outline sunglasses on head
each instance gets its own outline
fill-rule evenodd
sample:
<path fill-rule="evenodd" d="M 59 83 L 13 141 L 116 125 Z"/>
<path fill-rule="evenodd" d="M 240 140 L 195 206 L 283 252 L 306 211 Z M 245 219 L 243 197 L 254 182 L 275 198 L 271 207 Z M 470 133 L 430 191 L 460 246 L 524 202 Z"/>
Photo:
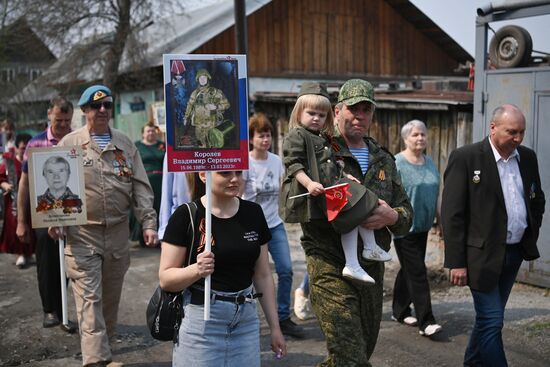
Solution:
<path fill-rule="evenodd" d="M 89 104 L 90 108 L 96 110 L 100 110 L 102 106 L 106 109 L 112 109 L 113 107 L 113 102 L 111 101 L 106 101 L 102 102 L 93 102 Z"/>

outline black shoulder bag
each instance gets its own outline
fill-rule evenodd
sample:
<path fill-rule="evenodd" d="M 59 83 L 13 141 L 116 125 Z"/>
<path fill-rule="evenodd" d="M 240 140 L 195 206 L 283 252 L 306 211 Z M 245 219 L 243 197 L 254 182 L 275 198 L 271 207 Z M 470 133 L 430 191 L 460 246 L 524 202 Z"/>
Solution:
<path fill-rule="evenodd" d="M 152 337 L 157 340 L 166 341 L 172 340 L 176 344 L 178 340 L 179 328 L 184 315 L 183 310 L 183 296 L 184 290 L 177 292 L 168 292 L 161 289 L 159 284 L 153 294 L 148 304 L 146 311 L 146 323 Z M 190 248 L 187 257 L 187 266 L 189 266 L 191 261 L 194 246 L 195 232 L 195 215 L 197 208 L 196 203 L 187 203 L 186 206 L 189 212 L 190 218 L 190 224 L 188 228 L 188 233 L 192 239 Z"/>

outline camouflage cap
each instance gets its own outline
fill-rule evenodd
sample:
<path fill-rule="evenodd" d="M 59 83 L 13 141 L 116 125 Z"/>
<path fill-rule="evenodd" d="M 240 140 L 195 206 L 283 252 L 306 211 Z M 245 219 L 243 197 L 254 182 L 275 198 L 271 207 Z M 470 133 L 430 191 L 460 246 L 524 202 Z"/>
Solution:
<path fill-rule="evenodd" d="M 301 86 L 300 91 L 298 95 L 298 98 L 304 95 L 305 95 L 311 94 L 325 96 L 323 97 L 329 98 L 329 96 L 326 85 L 324 83 L 320 83 L 312 81 L 305 81 Z"/>
<path fill-rule="evenodd" d="M 196 74 L 196 75 L 195 79 L 198 80 L 200 76 L 206 76 L 210 81 L 211 77 L 211 76 L 209 72 L 205 69 L 199 69 Z"/>
<path fill-rule="evenodd" d="M 374 89 L 372 85 L 368 82 L 364 80 L 360 79 L 351 79 L 344 83 L 339 92 L 338 100 L 339 104 L 341 102 L 348 106 L 351 106 L 361 102 L 366 101 L 376 105 L 374 97 Z"/>

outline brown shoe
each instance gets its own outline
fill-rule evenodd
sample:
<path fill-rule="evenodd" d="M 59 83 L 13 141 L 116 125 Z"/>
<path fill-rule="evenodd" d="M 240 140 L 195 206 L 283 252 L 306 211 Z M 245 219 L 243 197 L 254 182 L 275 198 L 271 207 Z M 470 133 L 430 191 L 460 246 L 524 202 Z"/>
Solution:
<path fill-rule="evenodd" d="M 58 317 L 55 313 L 44 313 L 43 323 L 43 327 L 46 328 L 50 328 L 56 326 L 60 324 L 60 321 Z"/>

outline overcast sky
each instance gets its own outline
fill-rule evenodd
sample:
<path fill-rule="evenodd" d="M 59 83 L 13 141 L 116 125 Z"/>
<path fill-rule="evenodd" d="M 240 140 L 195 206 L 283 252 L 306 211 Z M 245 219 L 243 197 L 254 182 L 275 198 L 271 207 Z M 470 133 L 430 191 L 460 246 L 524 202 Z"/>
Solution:
<path fill-rule="evenodd" d="M 477 8 L 488 4 L 492 1 L 486 0 L 410 0 L 417 7 L 474 57 L 475 55 L 475 21 Z M 505 22 L 501 22 L 491 23 L 491 27 L 496 31 L 505 25 L 510 24 L 518 25 L 524 27 L 530 33 L 533 40 L 533 49 L 550 53 L 550 38 L 547 33 L 550 33 L 550 15 L 526 18 Z M 489 30 L 489 41 L 492 37 L 492 33 Z M 493 1 L 493 3 L 500 3 L 503 1 Z"/>

